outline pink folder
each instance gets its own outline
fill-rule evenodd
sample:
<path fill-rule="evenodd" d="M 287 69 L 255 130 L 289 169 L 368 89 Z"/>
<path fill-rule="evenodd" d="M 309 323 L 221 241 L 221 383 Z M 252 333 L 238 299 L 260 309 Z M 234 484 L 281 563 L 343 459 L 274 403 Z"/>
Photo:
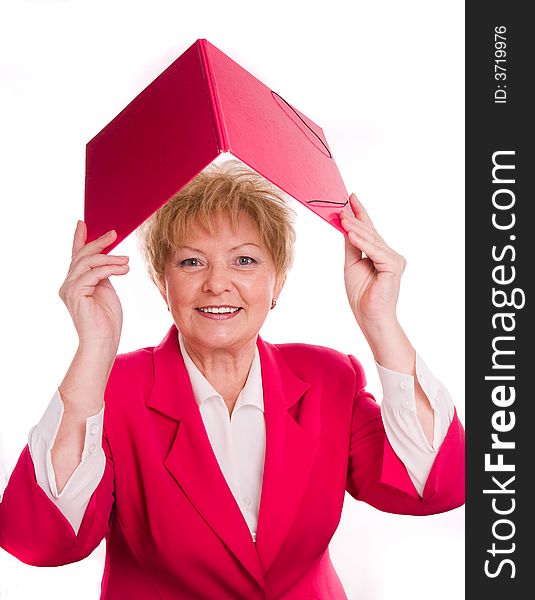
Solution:
<path fill-rule="evenodd" d="M 337 214 L 347 202 L 348 194 L 321 128 L 205 39 L 199 39 L 153 81 L 86 145 L 85 217 L 89 242 L 111 229 L 115 229 L 118 235 L 114 243 L 106 248 L 107 253 L 133 231 L 221 153 L 229 152 L 342 232 Z"/>

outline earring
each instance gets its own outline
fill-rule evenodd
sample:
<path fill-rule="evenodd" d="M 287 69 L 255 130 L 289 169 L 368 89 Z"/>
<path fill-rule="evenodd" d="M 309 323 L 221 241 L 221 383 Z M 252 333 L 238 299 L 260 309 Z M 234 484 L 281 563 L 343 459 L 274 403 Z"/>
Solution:
<path fill-rule="evenodd" d="M 278 300 L 274 298 L 272 301 L 271 306 L 270 308 L 273 309 L 276 305 L 277 301 Z"/>

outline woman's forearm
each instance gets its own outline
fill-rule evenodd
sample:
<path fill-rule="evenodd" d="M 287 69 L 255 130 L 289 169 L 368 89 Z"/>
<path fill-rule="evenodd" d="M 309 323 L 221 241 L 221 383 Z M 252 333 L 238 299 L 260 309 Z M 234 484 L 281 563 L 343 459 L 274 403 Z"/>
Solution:
<path fill-rule="evenodd" d="M 416 353 L 398 320 L 372 324 L 359 322 L 362 331 L 367 340 L 376 361 L 383 367 L 398 372 L 414 376 L 415 399 L 417 415 L 425 435 L 430 445 L 433 445 L 434 431 L 434 411 L 416 376 Z"/>
<path fill-rule="evenodd" d="M 79 347 L 59 388 L 60 395 L 64 405 L 64 412 L 51 454 L 58 494 L 62 490 L 81 460 L 84 444 L 86 419 L 98 413 L 103 407 L 105 388 L 117 353 L 106 345 L 105 347 L 81 348 Z"/>
<path fill-rule="evenodd" d="M 430 403 L 420 385 L 415 373 L 416 353 L 396 318 L 396 309 L 400 286 L 400 281 L 406 265 L 405 258 L 393 250 L 378 233 L 364 207 L 355 195 L 351 194 L 349 201 L 340 213 L 341 226 L 348 232 L 345 243 L 344 279 L 349 302 L 356 319 L 368 342 L 377 363 L 388 369 L 413 376 L 417 415 L 427 439 L 432 446 L 434 434 L 434 412 Z"/>

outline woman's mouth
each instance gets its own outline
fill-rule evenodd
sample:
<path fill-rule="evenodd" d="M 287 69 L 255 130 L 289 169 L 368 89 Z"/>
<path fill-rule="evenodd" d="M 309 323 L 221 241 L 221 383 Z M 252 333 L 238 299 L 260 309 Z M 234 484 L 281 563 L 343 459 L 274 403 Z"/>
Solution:
<path fill-rule="evenodd" d="M 205 307 L 200 307 L 195 309 L 203 316 L 210 319 L 215 320 L 226 320 L 232 318 L 238 314 L 242 309 L 241 307 L 227 306 L 209 306 Z"/>

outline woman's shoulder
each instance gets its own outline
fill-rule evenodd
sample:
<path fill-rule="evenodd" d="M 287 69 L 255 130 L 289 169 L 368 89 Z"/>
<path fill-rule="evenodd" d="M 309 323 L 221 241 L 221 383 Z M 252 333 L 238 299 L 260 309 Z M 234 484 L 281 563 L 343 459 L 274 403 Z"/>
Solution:
<path fill-rule="evenodd" d="M 149 366 L 152 362 L 154 347 L 145 347 L 130 351 L 118 354 L 116 357 L 114 364 L 114 368 L 124 369 L 140 367 L 144 365 Z"/>
<path fill-rule="evenodd" d="M 145 347 L 118 354 L 115 359 L 110 374 L 107 387 L 109 391 L 116 387 L 122 388 L 126 384 L 133 384 L 135 381 L 137 386 L 144 381 L 149 385 L 152 379 L 153 373 L 153 353 L 154 347 Z"/>
<path fill-rule="evenodd" d="M 359 376 L 364 373 L 359 361 L 354 357 L 328 346 L 313 344 L 292 342 L 294 343 L 283 343 L 271 344 L 278 350 L 289 365 L 293 367 L 298 367 L 301 372 L 315 372 L 320 371 L 332 375 L 340 375 L 345 373 L 354 375 L 357 370 Z"/>
<path fill-rule="evenodd" d="M 347 355 L 336 349 L 326 346 L 315 344 L 296 342 L 286 342 L 284 343 L 276 343 L 270 344 L 281 351 L 283 353 L 289 355 L 305 355 L 309 357 L 321 357 L 334 360 L 340 360 L 347 359 Z"/>
<path fill-rule="evenodd" d="M 367 383 L 365 372 L 363 367 L 359 360 L 353 356 L 330 347 L 315 344 L 297 343 L 284 343 L 280 344 L 273 344 L 293 371 L 305 381 L 311 381 L 322 382 L 328 386 L 339 385 L 344 389 L 363 389 Z"/>

